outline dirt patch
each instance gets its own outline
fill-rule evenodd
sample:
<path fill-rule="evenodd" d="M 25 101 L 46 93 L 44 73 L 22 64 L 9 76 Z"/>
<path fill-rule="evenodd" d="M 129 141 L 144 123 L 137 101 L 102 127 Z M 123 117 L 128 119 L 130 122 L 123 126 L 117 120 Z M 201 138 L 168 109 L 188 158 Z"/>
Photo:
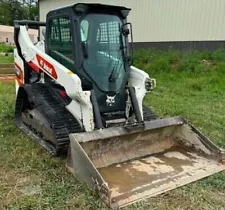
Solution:
<path fill-rule="evenodd" d="M 41 194 L 41 185 L 40 187 L 41 182 L 41 178 L 37 175 L 31 174 L 28 172 L 15 171 L 11 171 L 4 169 L 0 169 L 0 209 L 2 209 L 11 203 L 21 199 L 22 198 L 26 196 Z"/>
<path fill-rule="evenodd" d="M 19 191 L 25 195 L 28 196 L 37 195 L 42 193 L 42 189 L 40 185 L 27 185 L 29 186 L 20 187 Z"/>
<path fill-rule="evenodd" d="M 8 69 L 14 69 L 14 64 L 0 64 L 0 70 L 3 69 L 7 68 Z"/>
<path fill-rule="evenodd" d="M 5 82 L 3 81 L 7 82 L 14 81 L 15 80 L 15 76 L 11 76 L 3 75 L 5 76 L 1 75 L 0 76 L 0 82 Z"/>
<path fill-rule="evenodd" d="M 3 186 L 22 186 L 32 184 L 40 184 L 42 179 L 43 178 L 39 176 L 41 175 L 35 174 L 34 174 L 33 170 L 32 172 L 26 171 L 26 172 L 14 170 L 1 169 L 0 167 L 0 185 Z"/>
<path fill-rule="evenodd" d="M 206 60 L 204 59 L 200 61 L 200 63 L 207 67 L 210 67 L 216 65 L 216 61 L 212 60 Z"/>

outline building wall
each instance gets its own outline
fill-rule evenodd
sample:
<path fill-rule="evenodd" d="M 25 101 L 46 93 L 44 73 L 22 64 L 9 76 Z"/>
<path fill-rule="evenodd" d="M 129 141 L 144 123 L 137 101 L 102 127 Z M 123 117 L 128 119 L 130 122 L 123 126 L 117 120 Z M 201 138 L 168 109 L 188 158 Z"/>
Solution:
<path fill-rule="evenodd" d="M 0 43 L 6 43 L 10 45 L 13 45 L 14 43 L 14 36 L 12 32 L 1 32 L 0 30 Z"/>
<path fill-rule="evenodd" d="M 134 39 L 135 42 L 165 42 L 198 41 L 216 41 L 225 39 L 225 0 L 94 0 L 62 0 L 40 0 L 40 20 L 44 22 L 48 11 L 59 7 L 78 2 L 91 3 L 100 3 L 121 5 L 123 6 L 130 7 L 132 10 L 128 19 L 132 22 L 133 27 Z"/>
<path fill-rule="evenodd" d="M 12 32 L 1 32 L 0 30 L 0 43 L 6 43 L 4 44 L 14 45 L 14 33 Z M 29 34 L 29 36 L 32 42 L 36 42 L 37 40 L 37 35 L 35 35 Z"/>
<path fill-rule="evenodd" d="M 0 25 L 0 43 L 5 43 L 10 45 L 14 45 L 14 27 L 12 26 Z M 36 42 L 37 40 L 38 34 L 38 30 L 33 29 L 29 29 L 28 32 L 28 34 L 32 42 Z"/>

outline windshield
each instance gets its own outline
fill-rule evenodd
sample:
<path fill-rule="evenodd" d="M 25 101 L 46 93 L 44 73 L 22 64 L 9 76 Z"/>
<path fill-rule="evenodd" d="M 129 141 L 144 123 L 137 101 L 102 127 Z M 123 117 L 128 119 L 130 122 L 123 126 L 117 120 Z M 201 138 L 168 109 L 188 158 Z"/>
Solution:
<path fill-rule="evenodd" d="M 114 15 L 98 14 L 89 14 L 80 22 L 80 29 L 82 42 L 85 42 L 85 47 L 87 52 L 87 56 L 88 57 L 84 58 L 83 65 L 84 68 L 87 73 L 102 91 L 117 91 L 120 87 L 123 81 L 124 76 L 125 72 L 124 65 L 122 50 L 123 50 L 124 40 L 120 32 L 120 26 L 123 24 L 120 18 Z"/>

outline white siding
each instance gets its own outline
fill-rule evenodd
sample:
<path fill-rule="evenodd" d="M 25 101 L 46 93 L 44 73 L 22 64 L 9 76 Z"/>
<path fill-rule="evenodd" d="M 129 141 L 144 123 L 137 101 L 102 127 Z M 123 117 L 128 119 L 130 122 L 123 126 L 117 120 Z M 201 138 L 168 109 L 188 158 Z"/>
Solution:
<path fill-rule="evenodd" d="M 45 21 L 45 18 L 48 11 L 59 7 L 77 3 L 100 3 L 118 5 L 129 7 L 132 9 L 128 20 L 133 24 L 134 42 L 153 42 L 176 41 L 194 41 L 217 40 L 225 40 L 225 0 L 76 0 L 40 0 L 40 20 Z"/>

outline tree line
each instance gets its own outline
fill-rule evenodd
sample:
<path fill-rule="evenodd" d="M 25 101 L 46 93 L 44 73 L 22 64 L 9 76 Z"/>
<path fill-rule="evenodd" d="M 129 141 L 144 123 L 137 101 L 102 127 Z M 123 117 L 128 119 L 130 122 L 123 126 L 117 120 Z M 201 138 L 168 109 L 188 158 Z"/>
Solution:
<path fill-rule="evenodd" d="M 38 20 L 38 4 L 37 0 L 0 0 L 0 25 L 13 25 L 14 20 Z"/>

